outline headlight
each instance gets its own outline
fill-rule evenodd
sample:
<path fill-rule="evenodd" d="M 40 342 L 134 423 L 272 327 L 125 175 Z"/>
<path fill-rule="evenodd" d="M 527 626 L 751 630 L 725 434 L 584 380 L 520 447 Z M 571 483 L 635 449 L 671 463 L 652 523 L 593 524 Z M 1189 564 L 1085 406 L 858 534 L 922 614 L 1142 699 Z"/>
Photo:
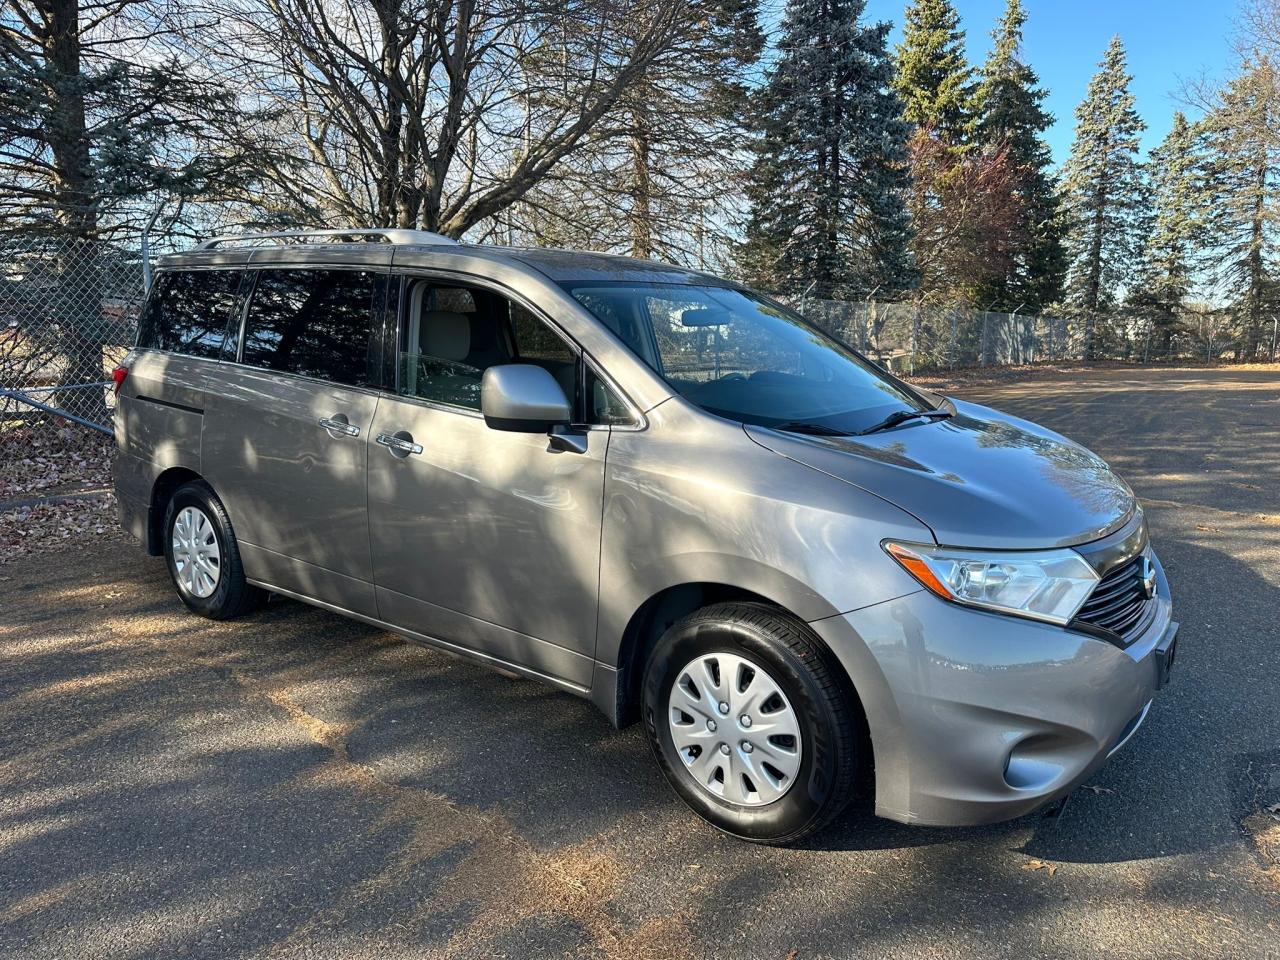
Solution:
<path fill-rule="evenodd" d="M 886 541 L 883 548 L 923 585 L 942 598 L 969 605 L 1060 624 L 1069 622 L 1086 600 L 1099 579 L 1097 573 L 1080 555 L 1069 549 L 1027 552 L 1017 551 L 975 551 Z"/>

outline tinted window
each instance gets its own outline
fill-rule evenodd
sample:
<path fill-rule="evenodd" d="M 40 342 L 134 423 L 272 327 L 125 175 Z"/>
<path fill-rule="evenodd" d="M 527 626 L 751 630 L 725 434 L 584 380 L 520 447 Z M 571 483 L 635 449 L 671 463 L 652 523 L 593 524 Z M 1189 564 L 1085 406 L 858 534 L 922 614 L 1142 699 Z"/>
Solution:
<path fill-rule="evenodd" d="M 242 359 L 245 364 L 357 386 L 370 386 L 371 331 L 374 319 L 375 297 L 382 288 L 382 275 L 370 271 L 301 269 L 259 271 L 246 318 Z"/>
<path fill-rule="evenodd" d="M 216 358 L 220 352 L 229 321 L 235 311 L 242 272 L 227 270 L 168 271 L 158 274 L 139 325 L 138 346 L 176 352 L 199 357 Z"/>

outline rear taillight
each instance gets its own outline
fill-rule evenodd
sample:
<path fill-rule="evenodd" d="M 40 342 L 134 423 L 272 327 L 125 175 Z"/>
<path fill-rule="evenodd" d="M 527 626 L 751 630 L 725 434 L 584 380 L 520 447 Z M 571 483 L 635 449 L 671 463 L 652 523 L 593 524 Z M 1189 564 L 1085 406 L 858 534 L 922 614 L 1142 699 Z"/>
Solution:
<path fill-rule="evenodd" d="M 127 366 L 123 365 L 119 365 L 112 370 L 112 378 L 114 385 L 114 392 L 117 396 L 128 374 L 129 370 Z"/>

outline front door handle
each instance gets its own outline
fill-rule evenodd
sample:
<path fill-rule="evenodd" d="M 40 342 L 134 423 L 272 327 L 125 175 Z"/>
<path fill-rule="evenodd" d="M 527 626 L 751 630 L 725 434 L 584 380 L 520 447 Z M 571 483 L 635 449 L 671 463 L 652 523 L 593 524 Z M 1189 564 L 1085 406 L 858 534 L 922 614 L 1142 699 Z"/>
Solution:
<path fill-rule="evenodd" d="M 318 420 L 319 426 L 335 435 L 343 435 L 353 437 L 359 436 L 360 428 L 350 423 L 345 415 L 337 414 L 331 417 L 323 417 Z"/>
<path fill-rule="evenodd" d="M 414 442 L 411 435 L 404 431 L 400 431 L 394 434 L 381 433 L 377 435 L 376 442 L 389 448 L 393 456 L 404 458 L 411 454 L 417 455 L 423 452 L 423 446 Z"/>

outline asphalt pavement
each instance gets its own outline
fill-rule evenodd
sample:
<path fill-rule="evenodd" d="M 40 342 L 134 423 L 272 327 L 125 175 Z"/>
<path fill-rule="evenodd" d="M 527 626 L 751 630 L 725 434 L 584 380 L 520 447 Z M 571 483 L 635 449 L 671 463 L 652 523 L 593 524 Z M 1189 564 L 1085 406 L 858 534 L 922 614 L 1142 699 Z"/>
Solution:
<path fill-rule="evenodd" d="M 402 642 L 394 636 L 294 602 L 277 602 L 252 617 L 221 625 L 186 614 L 161 563 L 128 542 L 99 543 L 0 565 L 0 958 L 202 957 L 395 958 L 423 957 L 758 958 L 1280 958 L 1280 880 L 1265 807 L 1280 802 L 1280 385 L 1276 373 L 1220 371 L 1101 371 L 956 391 L 1059 430 L 1105 455 L 1143 498 L 1183 628 L 1173 680 L 1132 742 L 1077 792 L 1058 819 L 1033 816 L 996 827 L 950 830 L 903 827 L 855 811 L 803 849 L 765 849 L 725 838 L 696 819 L 665 786 L 638 727 L 616 732 L 585 701 Z"/>

